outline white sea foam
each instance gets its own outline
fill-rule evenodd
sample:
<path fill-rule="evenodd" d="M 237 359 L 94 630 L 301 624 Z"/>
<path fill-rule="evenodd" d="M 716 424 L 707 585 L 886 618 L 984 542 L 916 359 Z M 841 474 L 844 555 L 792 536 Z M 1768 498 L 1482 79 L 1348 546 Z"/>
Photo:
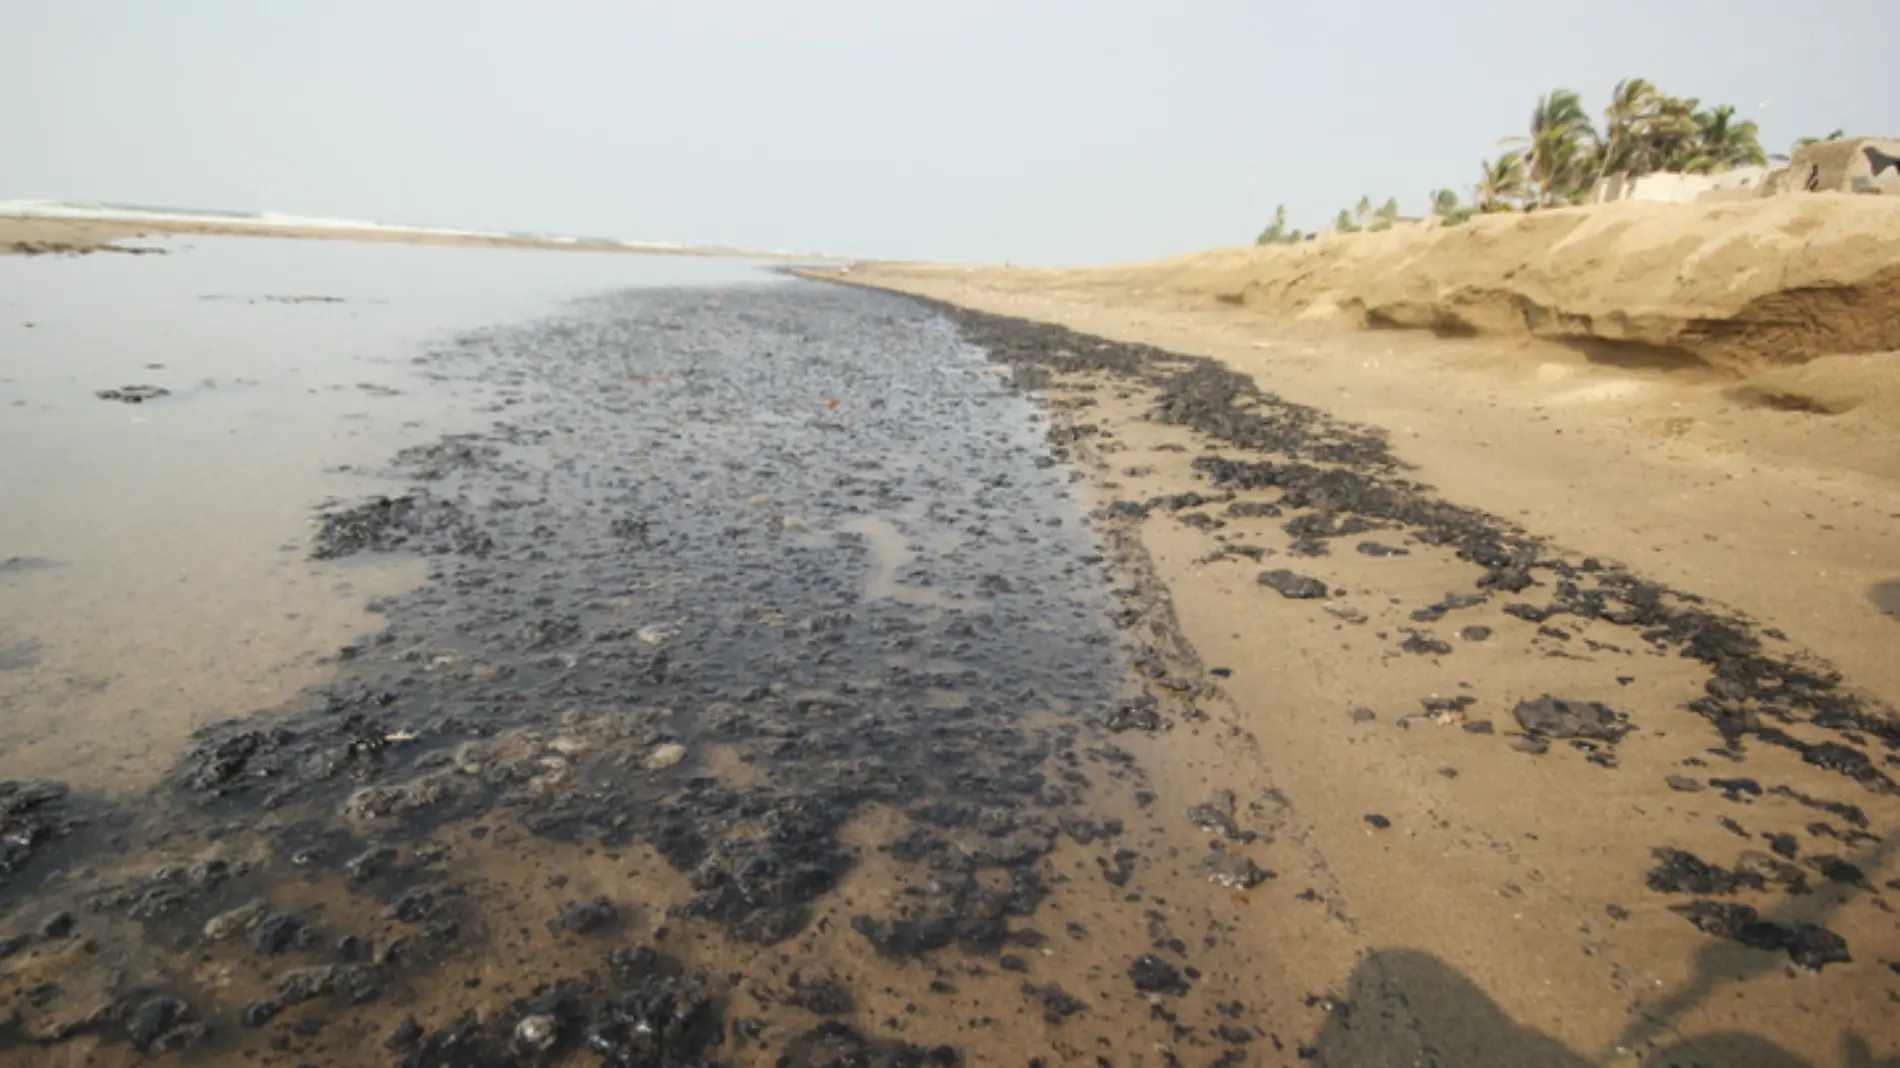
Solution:
<path fill-rule="evenodd" d="M 0 200 L 0 217 L 14 217 L 199 223 L 210 223 L 233 228 L 298 228 L 473 238 L 527 237 L 573 243 L 575 238 L 518 234 L 512 235 L 499 231 L 389 224 L 357 219 L 315 216 L 269 211 L 254 213 L 191 210 L 98 203 L 76 203 L 37 199 Z"/>
<path fill-rule="evenodd" d="M 299 228 L 386 234 L 485 239 L 542 241 L 560 245 L 606 245 L 634 251 L 712 253 L 746 257 L 834 259 L 839 257 L 776 250 L 767 252 L 707 248 L 670 242 L 620 240 L 559 235 L 386 224 L 372 221 L 267 211 L 252 213 L 99 203 L 81 203 L 29 198 L 0 199 L 0 217 L 210 224 L 233 230 Z"/>

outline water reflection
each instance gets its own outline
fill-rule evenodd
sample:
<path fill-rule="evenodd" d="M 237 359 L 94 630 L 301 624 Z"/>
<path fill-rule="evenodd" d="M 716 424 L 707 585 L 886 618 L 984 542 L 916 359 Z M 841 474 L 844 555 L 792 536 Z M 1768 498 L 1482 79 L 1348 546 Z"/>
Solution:
<path fill-rule="evenodd" d="M 50 776 L 115 790 L 150 785 L 196 724 L 279 702 L 322 676 L 319 658 L 371 624 L 361 609 L 369 598 L 412 586 L 423 572 L 409 563 L 314 566 L 303 558 L 310 508 L 326 496 L 362 493 L 396 448 L 490 419 L 464 394 L 413 366 L 419 351 L 460 329 L 551 312 L 569 298 L 619 285 L 757 280 L 749 265 L 700 260 L 349 243 L 205 239 L 178 244 L 168 256 L 0 257 L 0 453 L 0 643 L 0 776 Z M 161 386 L 169 395 L 135 404 L 97 399 L 96 391 L 140 385 Z"/>

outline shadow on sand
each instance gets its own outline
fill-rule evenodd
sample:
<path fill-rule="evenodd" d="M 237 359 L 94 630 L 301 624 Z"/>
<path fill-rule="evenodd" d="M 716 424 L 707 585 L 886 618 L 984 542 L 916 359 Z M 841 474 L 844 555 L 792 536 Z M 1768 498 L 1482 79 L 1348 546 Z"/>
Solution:
<path fill-rule="evenodd" d="M 1875 584 L 1868 589 L 1868 598 L 1878 609 L 1900 620 L 1900 579 L 1894 579 Z"/>
<path fill-rule="evenodd" d="M 1592 1056 L 1572 1050 L 1557 1039 L 1516 1023 L 1474 983 L 1437 957 L 1418 951 L 1398 949 L 1375 951 L 1355 971 L 1348 994 L 1352 1011 L 1336 1014 L 1314 1041 L 1311 1063 L 1334 1068 L 1597 1068 L 1603 1064 L 1630 1064 L 1625 1055 Z M 1823 1068 L 1758 1035 L 1735 1032 L 1722 1032 L 1665 1041 L 1636 1061 L 1645 1068 Z M 1900 1058 L 1878 1058 L 1862 1035 L 1851 1029 L 1842 1034 L 1839 1063 L 1846 1068 L 1900 1068 Z"/>
<path fill-rule="evenodd" d="M 1825 1068 L 1789 1052 L 1767 1037 L 1740 1031 L 1684 1036 L 1679 1025 L 1691 1010 L 1737 982 L 1786 968 L 1786 957 L 1711 938 L 1698 952 L 1690 977 L 1666 996 L 1647 1005 L 1641 1015 L 1604 1051 L 1580 1054 L 1556 1039 L 1515 1022 L 1476 984 L 1439 958 L 1408 948 L 1373 951 L 1355 970 L 1346 996 L 1352 1009 L 1334 1015 L 1314 1041 L 1313 1063 L 1336 1068 L 1589 1068 L 1630 1064 L 1628 1049 L 1639 1055 L 1641 1068 Z M 1829 1022 L 1812 1017 L 1807 1026 L 1840 1028 L 1837 1064 L 1844 1068 L 1900 1068 L 1900 1057 L 1880 1055 L 1871 1045 L 1865 1031 L 1887 1036 L 1894 1017 Z M 1795 898 L 1765 917 L 1778 922 L 1824 922 L 1840 903 L 1817 907 L 1811 899 Z M 1864 871 L 1877 872 L 1900 852 L 1900 835 L 1887 835 L 1881 843 L 1853 858 Z"/>

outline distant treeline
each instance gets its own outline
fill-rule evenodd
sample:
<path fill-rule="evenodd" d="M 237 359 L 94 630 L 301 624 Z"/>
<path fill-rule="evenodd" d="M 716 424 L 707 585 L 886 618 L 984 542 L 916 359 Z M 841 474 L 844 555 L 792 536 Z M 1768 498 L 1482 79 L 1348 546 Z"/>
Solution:
<path fill-rule="evenodd" d="M 1507 150 L 1481 163 L 1481 176 L 1464 203 L 1453 189 L 1432 190 L 1428 198 L 1429 212 L 1448 225 L 1463 222 L 1473 214 L 1523 210 L 1583 202 L 1599 180 L 1612 174 L 1633 177 L 1660 172 L 1705 174 L 1765 164 L 1772 158 L 1761 146 L 1757 122 L 1737 119 L 1731 104 L 1702 108 L 1700 99 L 1667 95 L 1645 78 L 1629 78 L 1616 84 L 1598 129 L 1585 110 L 1579 92 L 1560 88 L 1540 98 L 1530 116 L 1529 133 L 1502 139 Z M 1374 210 L 1368 197 L 1361 197 L 1355 209 L 1340 209 L 1331 229 L 1346 232 L 1389 228 L 1399 217 L 1395 199 Z M 1262 244 L 1292 243 L 1314 235 L 1288 228 L 1283 204 L 1257 240 Z M 1802 138 L 1801 144 L 1837 139 L 1845 134 L 1837 129 L 1825 137 Z"/>

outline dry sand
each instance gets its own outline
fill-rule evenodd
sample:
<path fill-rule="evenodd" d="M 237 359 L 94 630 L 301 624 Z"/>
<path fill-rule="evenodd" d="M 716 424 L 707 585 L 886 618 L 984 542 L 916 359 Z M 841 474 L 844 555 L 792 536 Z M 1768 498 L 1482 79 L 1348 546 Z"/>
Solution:
<path fill-rule="evenodd" d="M 1900 348 L 1900 321 L 1892 315 L 1900 289 L 1900 203 L 1879 197 L 1814 194 L 1700 206 L 1629 202 L 1591 208 L 1479 217 L 1462 226 L 1400 229 L 1285 246 L 1229 249 L 1120 268 L 1030 273 L 1036 284 L 1183 307 L 1220 303 L 1248 313 L 1377 328 L 1416 328 L 1451 337 L 1530 337 L 1565 344 L 1606 363 L 1659 368 L 1702 368 L 1737 375 L 1805 362 L 1817 356 L 1887 352 Z"/>
<path fill-rule="evenodd" d="M 1733 768 L 1704 751 L 1720 739 L 1683 703 L 1701 694 L 1701 678 L 1686 663 L 1625 654 L 1630 634 L 1526 635 L 1492 603 L 1455 622 L 1496 627 L 1499 638 L 1440 658 L 1393 655 L 1416 607 L 1470 585 L 1469 565 L 1417 545 L 1409 557 L 1374 560 L 1343 547 L 1318 561 L 1289 558 L 1278 520 L 1229 518 L 1210 531 L 1158 514 L 1132 529 L 1200 661 L 1234 668 L 1226 714 L 1138 751 L 1172 794 L 1225 787 L 1275 813 L 1283 888 L 1316 887 L 1326 922 L 1262 919 L 1255 947 L 1285 968 L 1261 998 L 1284 1006 L 1304 992 L 1353 998 L 1364 1046 L 1330 1045 L 1327 1064 L 1648 1064 L 1659 1047 L 1706 1064 L 1859 1065 L 1900 1053 L 1900 925 L 1894 917 L 1900 802 L 1758 746 Z M 1700 207 L 1628 205 L 1479 220 L 1465 228 L 1363 235 L 1295 248 L 1235 249 L 1148 264 L 1070 271 L 863 263 L 831 277 L 1224 362 L 1272 394 L 1389 432 L 1395 452 L 1449 500 L 1497 514 L 1578 553 L 1593 554 L 1744 612 L 1833 664 L 1879 707 L 1900 705 L 1900 204 L 1870 198 L 1815 196 Z M 1652 847 L 1670 845 L 1729 866 L 1767 832 L 1796 833 L 1803 857 L 1835 850 L 1856 857 L 1873 889 L 1789 899 L 1795 920 L 1823 922 L 1850 939 L 1856 963 L 1815 976 L 1695 931 L 1643 885 Z M 1093 425 L 1075 447 L 1102 502 L 1210 488 L 1190 463 L 1212 443 L 1150 419 L 1152 393 L 1119 380 L 1079 373 L 1050 388 L 1057 423 Z M 1644 726 L 1614 772 L 1571 758 L 1534 757 L 1419 716 L 1426 694 L 1475 696 L 1469 715 L 1509 727 L 1512 704 L 1553 691 L 1634 709 Z M 1815 814 L 1788 801 L 1672 791 L 1666 775 L 1736 775 L 1865 806 L 1879 844 L 1852 847 L 1802 830 Z M 1252 580 L 1262 565 L 1322 575 L 1344 615 L 1295 611 Z M 1217 556 L 1233 543 L 1282 554 L 1259 566 Z M 1373 832 L 1362 817 L 1377 813 L 1394 826 Z"/>

